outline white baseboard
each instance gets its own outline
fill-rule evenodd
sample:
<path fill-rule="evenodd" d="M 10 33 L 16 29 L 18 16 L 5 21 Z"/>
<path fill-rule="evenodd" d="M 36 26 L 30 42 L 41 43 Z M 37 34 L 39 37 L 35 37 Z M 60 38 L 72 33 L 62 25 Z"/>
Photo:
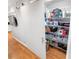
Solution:
<path fill-rule="evenodd" d="M 13 36 L 14 39 L 20 43 L 27 48 L 34 54 L 39 58 L 40 58 L 35 52 L 24 43 L 16 38 L 16 37 Z"/>

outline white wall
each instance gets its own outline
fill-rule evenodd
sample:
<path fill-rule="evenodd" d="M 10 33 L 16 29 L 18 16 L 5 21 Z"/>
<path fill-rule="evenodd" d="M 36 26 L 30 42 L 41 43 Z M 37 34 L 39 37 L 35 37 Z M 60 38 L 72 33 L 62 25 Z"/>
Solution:
<path fill-rule="evenodd" d="M 35 3 L 31 4 L 27 2 L 25 6 L 23 6 L 18 10 L 16 11 L 16 15 L 18 19 L 18 27 L 14 27 L 13 30 L 13 35 L 25 44 L 36 54 L 40 57 L 42 58 L 40 59 L 44 59 L 47 57 L 43 55 L 46 55 L 45 46 L 42 45 L 42 37 L 45 37 L 44 31 L 45 33 L 44 26 L 44 4 L 43 0 L 41 0 Z"/>

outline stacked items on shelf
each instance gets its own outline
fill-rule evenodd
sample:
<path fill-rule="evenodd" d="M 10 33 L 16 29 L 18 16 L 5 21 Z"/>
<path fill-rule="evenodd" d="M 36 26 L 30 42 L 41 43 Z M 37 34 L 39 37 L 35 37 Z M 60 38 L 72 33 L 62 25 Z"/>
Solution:
<path fill-rule="evenodd" d="M 66 50 L 67 48 L 67 44 L 69 31 L 70 21 L 70 17 L 64 17 L 63 19 L 62 15 L 63 17 L 62 10 L 57 8 L 55 9 L 50 13 L 50 17 L 46 19 L 46 26 L 45 24 L 46 34 L 45 32 L 46 36 L 46 40 L 50 42 L 48 43 L 52 46 Z M 69 16 L 70 16 L 70 15 L 69 14 Z"/>

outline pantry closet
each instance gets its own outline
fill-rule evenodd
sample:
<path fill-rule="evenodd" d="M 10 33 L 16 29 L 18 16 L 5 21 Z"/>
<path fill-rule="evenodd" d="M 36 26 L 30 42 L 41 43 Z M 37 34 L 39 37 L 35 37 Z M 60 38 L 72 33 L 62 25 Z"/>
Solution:
<path fill-rule="evenodd" d="M 71 14 L 70 9 L 71 9 L 70 5 L 71 7 L 70 3 L 71 5 L 70 0 L 57 0 L 51 1 L 53 0 L 49 1 L 46 1 L 45 4 L 45 15 L 44 13 L 45 17 L 45 32 L 46 46 L 46 50 L 47 54 L 45 55 L 47 55 L 47 59 L 51 59 L 54 58 L 54 54 L 56 50 L 56 54 L 57 53 L 56 49 L 58 49 L 60 53 L 62 53 L 64 54 L 60 55 L 62 54 L 59 55 L 61 56 L 57 59 L 61 59 L 60 57 L 61 57 L 63 58 L 62 59 L 64 59 L 66 58 L 67 48 L 68 44 L 69 34 L 70 28 L 69 30 L 70 26 L 70 18 Z M 48 51 L 52 50 L 51 51 L 51 52 Z M 51 56 L 51 58 L 48 57 Z M 64 57 L 62 57 L 62 56 L 66 56 Z M 54 48 L 55 50 L 53 50 Z M 51 55 L 52 53 L 52 57 Z"/>

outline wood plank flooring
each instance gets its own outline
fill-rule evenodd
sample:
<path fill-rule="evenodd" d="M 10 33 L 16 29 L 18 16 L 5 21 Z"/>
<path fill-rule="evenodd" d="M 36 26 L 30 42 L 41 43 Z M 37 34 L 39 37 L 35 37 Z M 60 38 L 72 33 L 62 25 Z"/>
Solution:
<path fill-rule="evenodd" d="M 63 52 L 53 47 L 54 48 L 49 47 L 49 51 L 48 49 L 46 56 L 46 59 L 66 59 L 66 54 Z"/>
<path fill-rule="evenodd" d="M 14 39 L 12 38 L 12 34 L 13 33 L 9 32 L 8 37 L 8 56 L 9 58 L 7 59 L 41 59 L 39 58 L 27 48 L 26 48 Z M 46 59 L 66 59 L 66 54 L 59 50 L 58 49 L 49 47 L 49 51 L 48 49 L 46 56 L 47 54 Z"/>
<path fill-rule="evenodd" d="M 8 59 L 40 59 L 38 57 L 27 48 L 26 48 L 14 39 L 12 38 L 12 34 L 13 33 L 9 32 L 8 37 Z"/>

